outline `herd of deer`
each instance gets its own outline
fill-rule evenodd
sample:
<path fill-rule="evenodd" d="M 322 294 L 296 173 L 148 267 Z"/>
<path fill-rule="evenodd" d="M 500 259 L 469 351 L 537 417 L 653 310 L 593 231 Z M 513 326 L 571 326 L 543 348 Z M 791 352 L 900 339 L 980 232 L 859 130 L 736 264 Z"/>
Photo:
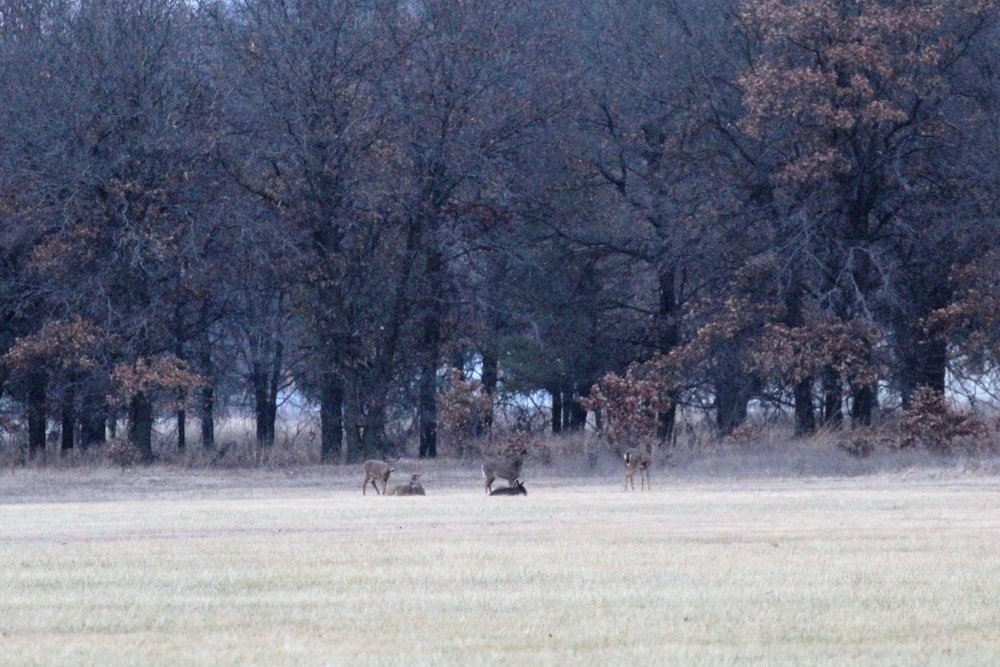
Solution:
<path fill-rule="evenodd" d="M 490 459 L 483 463 L 482 472 L 485 482 L 485 490 L 488 495 L 528 495 L 520 478 L 527 450 L 523 450 L 515 455 Z M 387 488 L 388 479 L 395 469 L 393 465 L 398 459 L 392 461 L 368 460 L 363 463 L 363 480 L 362 489 L 365 496 L 369 483 L 375 489 L 376 494 L 401 496 L 426 495 L 420 480 L 422 473 L 413 473 L 408 484 L 395 485 L 391 489 Z M 634 474 L 640 472 L 640 490 L 652 487 L 649 478 L 649 471 L 652 465 L 652 455 L 644 448 L 632 447 L 624 452 L 625 478 L 625 490 L 634 489 Z M 498 478 L 508 481 L 508 486 L 493 489 L 493 484 Z M 382 482 L 381 492 L 377 482 Z"/>

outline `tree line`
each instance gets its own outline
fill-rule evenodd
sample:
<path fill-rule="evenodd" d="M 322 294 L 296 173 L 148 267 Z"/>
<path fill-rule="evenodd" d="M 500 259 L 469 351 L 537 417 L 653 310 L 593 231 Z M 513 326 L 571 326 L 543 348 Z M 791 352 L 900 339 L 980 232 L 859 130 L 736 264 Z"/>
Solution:
<path fill-rule="evenodd" d="M 385 447 L 389 424 L 411 419 L 419 433 L 419 456 L 437 456 L 440 400 L 456 370 L 476 375 L 486 395 L 549 393 L 552 432 L 583 427 L 588 410 L 648 412 L 661 438 L 671 434 L 679 405 L 703 408 L 723 434 L 741 425 L 753 400 L 794 413 L 797 434 L 844 423 L 869 424 L 882 401 L 908 405 L 921 386 L 943 393 L 948 376 L 988 381 L 1000 355 L 1000 279 L 996 270 L 1000 160 L 1000 6 L 993 0 L 573 0 L 561 4 L 536 0 L 202 0 L 0 0 L 0 387 L 7 410 L 24 418 L 29 454 L 44 450 L 47 423 L 61 423 L 61 450 L 100 445 L 121 416 L 127 418 L 127 438 L 151 461 L 154 420 L 170 414 L 183 450 L 192 412 L 203 447 L 214 447 L 215 416 L 238 397 L 252 404 L 259 444 L 273 443 L 278 403 L 292 390 L 319 407 L 322 460 L 362 461 Z"/>

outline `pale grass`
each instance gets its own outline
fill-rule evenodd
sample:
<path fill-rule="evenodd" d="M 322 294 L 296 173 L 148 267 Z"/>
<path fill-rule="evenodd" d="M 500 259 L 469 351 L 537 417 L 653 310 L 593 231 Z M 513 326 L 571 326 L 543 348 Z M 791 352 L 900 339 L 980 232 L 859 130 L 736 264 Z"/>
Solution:
<path fill-rule="evenodd" d="M 0 663 L 4 665 L 534 665 L 869 665 L 1000 665 L 1000 479 L 954 473 L 939 479 L 898 475 L 845 479 L 757 479 L 750 482 L 686 481 L 654 476 L 654 492 L 622 492 L 618 475 L 592 478 L 529 476 L 529 497 L 487 498 L 470 469 L 448 474 L 443 464 L 424 473 L 428 497 L 392 498 L 360 495 L 360 469 L 240 476 L 155 470 L 6 473 L 0 480 Z M 21 486 L 50 484 L 34 498 Z"/>

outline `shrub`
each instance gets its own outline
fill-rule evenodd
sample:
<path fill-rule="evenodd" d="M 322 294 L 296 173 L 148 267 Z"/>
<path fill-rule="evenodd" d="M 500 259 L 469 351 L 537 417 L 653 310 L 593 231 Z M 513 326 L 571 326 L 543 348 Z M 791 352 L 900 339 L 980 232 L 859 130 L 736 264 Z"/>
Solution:
<path fill-rule="evenodd" d="M 142 454 L 138 447 L 136 446 L 126 438 L 115 438 L 107 442 L 105 446 L 105 454 L 111 462 L 121 467 L 123 473 L 125 468 L 136 464 L 142 462 Z"/>
<path fill-rule="evenodd" d="M 948 403 L 944 395 L 929 388 L 921 387 L 914 394 L 911 406 L 901 417 L 899 424 L 900 434 L 899 447 L 904 448 L 914 446 L 921 446 L 933 452 L 944 454 L 950 453 L 957 441 L 966 440 L 973 446 L 980 443 L 987 434 L 987 428 L 981 420 L 970 412 L 953 409 Z"/>
<path fill-rule="evenodd" d="M 464 457 L 469 451 L 472 441 L 483 432 L 492 414 L 493 408 L 492 400 L 481 383 L 474 380 L 464 380 L 459 371 L 452 369 L 448 376 L 450 388 L 438 397 L 438 417 L 439 431 L 444 444 L 453 448 L 459 456 Z"/>

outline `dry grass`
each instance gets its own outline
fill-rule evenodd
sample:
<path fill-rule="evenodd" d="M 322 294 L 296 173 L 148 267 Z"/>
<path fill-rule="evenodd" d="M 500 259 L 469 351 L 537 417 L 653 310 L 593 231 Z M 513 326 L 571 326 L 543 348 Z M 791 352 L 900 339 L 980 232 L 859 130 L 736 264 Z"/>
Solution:
<path fill-rule="evenodd" d="M 353 467 L 211 472 L 167 468 L 20 470 L 0 478 L 0 665 L 193 665 L 538 664 L 811 664 L 988 665 L 1000 663 L 1000 481 L 990 473 L 935 469 L 847 478 L 763 478 L 735 481 L 684 478 L 667 470 L 653 470 L 653 493 L 622 492 L 620 471 L 586 477 L 527 470 L 528 498 L 486 498 L 473 465 L 402 463 L 396 475 L 423 469 L 427 498 L 362 497 L 360 472 Z"/>

